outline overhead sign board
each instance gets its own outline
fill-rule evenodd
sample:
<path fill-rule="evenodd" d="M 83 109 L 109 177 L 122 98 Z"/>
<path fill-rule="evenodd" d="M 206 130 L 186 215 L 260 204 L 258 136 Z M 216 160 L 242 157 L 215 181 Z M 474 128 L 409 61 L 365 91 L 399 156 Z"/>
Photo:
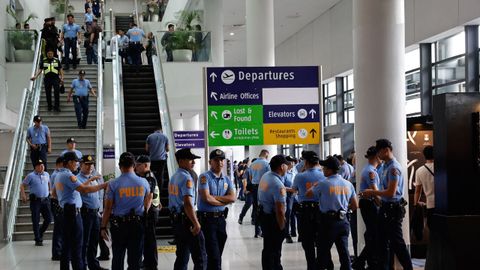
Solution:
<path fill-rule="evenodd" d="M 206 92 L 208 131 L 208 146 L 214 146 L 281 144 L 319 144 L 321 134 L 319 96 L 319 86 L 320 80 L 319 67 L 244 67 L 206 68 Z"/>
<path fill-rule="evenodd" d="M 174 131 L 174 140 L 176 149 L 189 148 L 205 148 L 205 143 L 204 132 L 203 130 L 201 131 Z"/>

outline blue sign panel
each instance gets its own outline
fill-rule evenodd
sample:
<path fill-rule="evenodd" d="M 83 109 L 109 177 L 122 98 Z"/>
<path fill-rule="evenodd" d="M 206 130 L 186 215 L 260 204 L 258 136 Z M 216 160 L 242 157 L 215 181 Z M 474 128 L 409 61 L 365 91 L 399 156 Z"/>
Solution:
<path fill-rule="evenodd" d="M 175 146 L 177 149 L 188 148 L 204 148 L 205 146 L 204 131 L 174 131 L 174 136 Z"/>
<path fill-rule="evenodd" d="M 264 105 L 263 108 L 264 123 L 287 123 L 310 122 L 319 122 L 319 108 L 318 104 L 305 104 L 303 105 Z"/>

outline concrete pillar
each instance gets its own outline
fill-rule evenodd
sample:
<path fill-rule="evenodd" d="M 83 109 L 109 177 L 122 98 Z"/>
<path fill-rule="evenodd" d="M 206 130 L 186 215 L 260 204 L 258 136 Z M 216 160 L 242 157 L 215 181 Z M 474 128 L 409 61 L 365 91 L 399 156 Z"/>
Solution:
<path fill-rule="evenodd" d="M 354 0 L 353 5 L 353 40 L 355 87 L 355 148 L 357 152 L 356 169 L 359 173 L 367 162 L 363 155 L 370 146 L 375 144 L 376 139 L 386 138 L 392 141 L 395 156 L 402 166 L 402 175 L 407 176 L 406 164 L 407 160 L 406 132 L 404 59 L 405 51 L 405 43 L 404 0 Z M 408 207 L 403 226 L 404 238 L 408 245 L 410 243 L 408 226 Z M 364 224 L 359 217 L 358 231 L 359 235 L 359 242 L 363 242 Z M 408 185 L 404 184 L 404 193 L 407 198 Z"/>
<path fill-rule="evenodd" d="M 246 31 L 247 53 L 247 66 L 275 66 L 275 50 L 274 27 L 274 11 L 273 0 L 264 0 L 260 1 L 256 0 L 246 0 Z M 250 158 L 258 157 L 259 154 L 262 149 L 268 149 L 271 157 L 277 154 L 277 145 L 261 145 L 259 146 L 250 146 L 249 153 Z"/>
<path fill-rule="evenodd" d="M 224 23 L 223 8 L 223 0 L 210 0 L 204 1 L 205 23 L 205 31 L 210 31 L 211 37 L 211 60 L 214 66 L 224 66 L 224 36 L 223 27 Z"/>

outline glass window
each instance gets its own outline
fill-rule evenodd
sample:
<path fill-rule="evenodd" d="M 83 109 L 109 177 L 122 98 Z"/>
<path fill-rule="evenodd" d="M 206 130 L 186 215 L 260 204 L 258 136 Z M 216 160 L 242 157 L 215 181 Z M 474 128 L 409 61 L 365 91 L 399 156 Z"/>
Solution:
<path fill-rule="evenodd" d="M 405 54 L 405 70 L 407 71 L 419 68 L 420 66 L 420 51 L 419 49 L 415 49 Z"/>
<path fill-rule="evenodd" d="M 464 54 L 465 52 L 465 34 L 463 30 L 462 32 L 444 39 L 438 41 L 437 44 L 437 61 L 439 61 L 458 55 Z"/>
<path fill-rule="evenodd" d="M 408 115 L 421 112 L 421 105 L 420 94 L 415 94 L 406 97 L 406 114 Z"/>
<path fill-rule="evenodd" d="M 301 144 L 297 144 L 299 145 L 295 145 L 294 148 L 295 150 L 294 157 L 299 158 L 301 157 L 301 153 L 303 150 L 303 145 Z"/>
<path fill-rule="evenodd" d="M 460 82 L 458 83 L 440 87 L 434 89 L 434 94 L 452 93 L 455 92 L 465 92 L 465 82 Z"/>
<path fill-rule="evenodd" d="M 323 86 L 324 91 L 323 95 L 324 93 L 324 98 L 331 97 L 336 95 L 336 90 L 333 86 L 333 89 L 330 84 L 324 84 Z"/>
<path fill-rule="evenodd" d="M 346 77 L 347 79 L 347 83 L 345 89 L 349 90 L 353 90 L 354 88 L 354 76 L 355 75 L 351 74 Z"/>
<path fill-rule="evenodd" d="M 334 111 L 334 113 L 329 113 L 325 115 L 325 126 L 329 126 L 336 125 L 337 123 L 337 115 Z"/>
<path fill-rule="evenodd" d="M 329 155 L 330 155 L 330 141 L 326 140 L 325 140 L 323 144 L 323 150 L 324 154 L 323 156 L 325 157 Z"/>
<path fill-rule="evenodd" d="M 336 110 L 336 97 L 332 97 L 325 99 L 325 113 L 335 112 Z"/>
<path fill-rule="evenodd" d="M 413 72 L 405 74 L 406 82 L 406 93 L 408 94 L 413 92 L 420 91 L 420 71 L 418 70 Z"/>
<path fill-rule="evenodd" d="M 462 57 L 455 58 L 448 61 L 435 64 L 434 69 L 435 67 L 434 74 L 435 79 L 433 85 L 442 85 L 453 81 L 464 80 L 465 78 L 465 56 L 460 56 Z"/>
<path fill-rule="evenodd" d="M 353 108 L 346 110 L 344 112 L 345 123 L 354 123 L 355 121 L 355 112 Z"/>
<path fill-rule="evenodd" d="M 328 85 L 328 96 L 335 96 L 336 94 L 336 84 L 334 79 L 333 81 L 329 82 Z"/>
<path fill-rule="evenodd" d="M 345 109 L 350 108 L 354 106 L 354 91 L 349 91 L 344 93 L 344 107 Z"/>
<path fill-rule="evenodd" d="M 339 138 L 334 138 L 330 139 L 330 155 L 335 155 L 335 154 L 339 155 L 343 154 L 341 152 L 341 139 Z"/>

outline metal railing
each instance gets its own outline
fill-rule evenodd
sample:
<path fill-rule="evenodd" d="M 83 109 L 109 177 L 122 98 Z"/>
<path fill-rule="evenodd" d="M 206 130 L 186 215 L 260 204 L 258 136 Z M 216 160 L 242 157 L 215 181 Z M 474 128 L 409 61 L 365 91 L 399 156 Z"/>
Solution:
<path fill-rule="evenodd" d="M 113 78 L 113 98 L 114 108 L 115 150 L 115 164 L 117 164 L 119 160 L 121 153 L 125 152 L 126 148 L 125 129 L 124 104 L 123 94 L 122 71 L 122 60 L 119 54 L 118 48 L 117 44 L 113 44 L 112 48 L 113 48 L 112 54 L 113 58 L 112 60 Z M 119 177 L 121 173 L 117 165 L 116 167 L 115 172 L 115 177 Z M 116 39 L 111 40 L 116 43 Z"/>
<path fill-rule="evenodd" d="M 204 31 L 190 31 L 178 30 L 173 32 L 163 31 L 158 31 L 156 36 L 158 41 L 157 54 L 162 62 L 209 62 L 211 57 L 211 36 L 210 32 Z"/>
<path fill-rule="evenodd" d="M 97 106 L 96 139 L 96 169 L 98 173 L 103 173 L 103 121 L 104 117 L 103 108 L 103 76 L 102 45 L 102 33 L 99 36 L 97 47 L 98 45 L 97 63 L 98 61 L 97 72 Z"/>
<path fill-rule="evenodd" d="M 29 88 L 24 90 L 18 116 L 18 120 L 8 162 L 8 168 L 6 173 L 4 186 L 1 198 L 2 209 L 1 209 L 3 225 L 3 239 L 9 242 L 12 238 L 19 197 L 19 193 L 20 187 L 23 177 L 25 161 L 27 153 L 27 145 L 26 141 L 28 128 L 33 121 L 33 117 L 37 113 L 43 81 L 43 74 L 34 81 L 30 81 Z M 40 60 L 41 48 L 41 40 L 37 39 L 34 59 L 32 65 L 31 78 L 35 73 Z"/>
<path fill-rule="evenodd" d="M 157 55 L 153 55 L 152 57 L 155 79 L 156 88 L 159 110 L 163 133 L 169 138 L 172 138 L 168 141 L 169 145 L 170 153 L 174 153 L 176 152 L 174 140 L 173 141 L 174 136 L 173 131 L 168 100 L 165 86 L 164 81 L 164 74 L 161 61 Z M 177 164 L 173 154 L 171 154 L 170 158 L 167 159 L 167 169 L 170 176 L 174 174 L 178 167 L 178 164 Z M 157 51 L 159 51 L 160 47 L 157 37 L 158 36 L 154 36 Z"/>

